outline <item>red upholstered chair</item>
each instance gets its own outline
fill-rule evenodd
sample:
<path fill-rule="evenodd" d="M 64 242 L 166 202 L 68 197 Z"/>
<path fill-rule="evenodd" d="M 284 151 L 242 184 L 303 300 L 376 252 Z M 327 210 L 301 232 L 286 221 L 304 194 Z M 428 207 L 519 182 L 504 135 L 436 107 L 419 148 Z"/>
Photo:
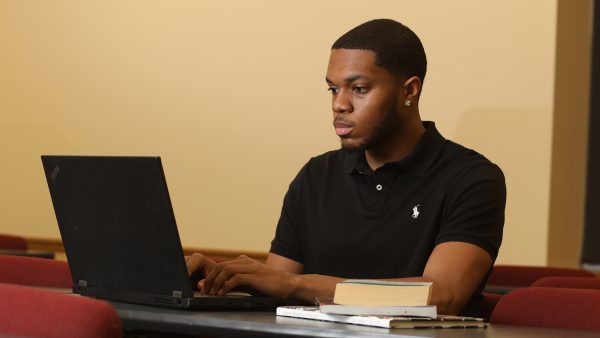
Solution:
<path fill-rule="evenodd" d="M 480 308 L 481 316 L 484 320 L 488 321 L 496 305 L 502 297 L 502 295 L 498 294 L 491 293 L 487 293 L 483 292 L 483 298 L 480 304 Z"/>
<path fill-rule="evenodd" d="M 0 284 L 0 333 L 11 335 L 52 338 L 57 337 L 95 337 L 104 338 L 121 337 L 123 333 L 122 323 L 113 307 L 107 302 L 90 298 L 56 293 L 51 291 L 10 284 Z"/>
<path fill-rule="evenodd" d="M 21 250 L 27 250 L 28 248 L 28 244 L 25 238 L 18 236 L 2 234 L 0 234 L 0 249 Z"/>
<path fill-rule="evenodd" d="M 525 287 L 511 292 L 503 296 L 497 304 L 490 317 L 490 322 L 494 324 L 506 324 L 565 329 L 576 329 L 600 331 L 600 290 L 533 287 Z"/>
<path fill-rule="evenodd" d="M 582 269 L 553 267 L 531 266 L 501 265 L 497 265 L 493 267 L 492 272 L 489 277 L 487 283 L 488 286 L 497 286 L 520 287 L 530 286 L 537 280 L 544 277 L 557 276 L 584 277 L 596 277 L 593 273 Z"/>
<path fill-rule="evenodd" d="M 532 284 L 533 287 L 551 287 L 568 288 L 591 289 L 600 289 L 600 278 L 580 277 L 546 277 L 539 279 Z"/>
<path fill-rule="evenodd" d="M 70 271 L 67 262 L 48 259 L 30 257 L 18 256 L 0 255 L 0 283 L 8 283 L 35 286 L 40 286 L 62 288 L 72 288 L 72 280 Z"/>

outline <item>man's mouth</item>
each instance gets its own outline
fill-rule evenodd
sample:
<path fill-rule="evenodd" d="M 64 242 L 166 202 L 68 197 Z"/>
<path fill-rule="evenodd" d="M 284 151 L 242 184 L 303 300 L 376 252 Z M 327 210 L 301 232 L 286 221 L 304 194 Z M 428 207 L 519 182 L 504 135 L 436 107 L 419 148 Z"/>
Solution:
<path fill-rule="evenodd" d="M 352 125 L 342 122 L 336 121 L 335 120 L 333 124 L 337 135 L 340 136 L 345 136 L 349 134 L 353 129 L 354 128 Z"/>

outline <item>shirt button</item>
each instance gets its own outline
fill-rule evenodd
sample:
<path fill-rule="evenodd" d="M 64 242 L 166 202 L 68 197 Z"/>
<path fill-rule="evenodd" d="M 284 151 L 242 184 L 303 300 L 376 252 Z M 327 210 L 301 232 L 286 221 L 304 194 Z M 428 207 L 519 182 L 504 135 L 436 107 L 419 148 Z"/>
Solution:
<path fill-rule="evenodd" d="M 377 184 L 376 187 L 377 190 L 380 191 L 384 188 L 383 187 L 381 184 Z"/>

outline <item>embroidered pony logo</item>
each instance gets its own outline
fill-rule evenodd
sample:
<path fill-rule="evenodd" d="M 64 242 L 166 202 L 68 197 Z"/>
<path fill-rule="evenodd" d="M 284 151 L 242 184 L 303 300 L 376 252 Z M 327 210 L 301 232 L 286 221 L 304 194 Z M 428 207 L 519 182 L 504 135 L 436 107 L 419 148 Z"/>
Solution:
<path fill-rule="evenodd" d="M 418 209 L 418 208 L 420 205 L 421 204 L 414 206 L 412 209 L 413 215 L 412 213 L 412 218 L 414 219 L 418 218 L 420 213 Z"/>

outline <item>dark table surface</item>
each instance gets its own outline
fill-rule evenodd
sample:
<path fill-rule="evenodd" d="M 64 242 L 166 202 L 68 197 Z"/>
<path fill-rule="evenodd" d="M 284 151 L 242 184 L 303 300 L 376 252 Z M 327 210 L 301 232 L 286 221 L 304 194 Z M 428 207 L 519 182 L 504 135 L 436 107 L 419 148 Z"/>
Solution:
<path fill-rule="evenodd" d="M 132 330 L 185 334 L 193 334 L 210 336 L 243 337 L 382 337 L 435 337 L 496 338 L 501 337 L 546 338 L 570 337 L 577 338 L 599 337 L 600 333 L 596 332 L 573 330 L 564 330 L 491 324 L 486 329 L 389 329 L 327 322 L 276 316 L 274 311 L 201 311 L 178 310 L 117 302 L 111 302 L 122 320 L 125 328 Z"/>

